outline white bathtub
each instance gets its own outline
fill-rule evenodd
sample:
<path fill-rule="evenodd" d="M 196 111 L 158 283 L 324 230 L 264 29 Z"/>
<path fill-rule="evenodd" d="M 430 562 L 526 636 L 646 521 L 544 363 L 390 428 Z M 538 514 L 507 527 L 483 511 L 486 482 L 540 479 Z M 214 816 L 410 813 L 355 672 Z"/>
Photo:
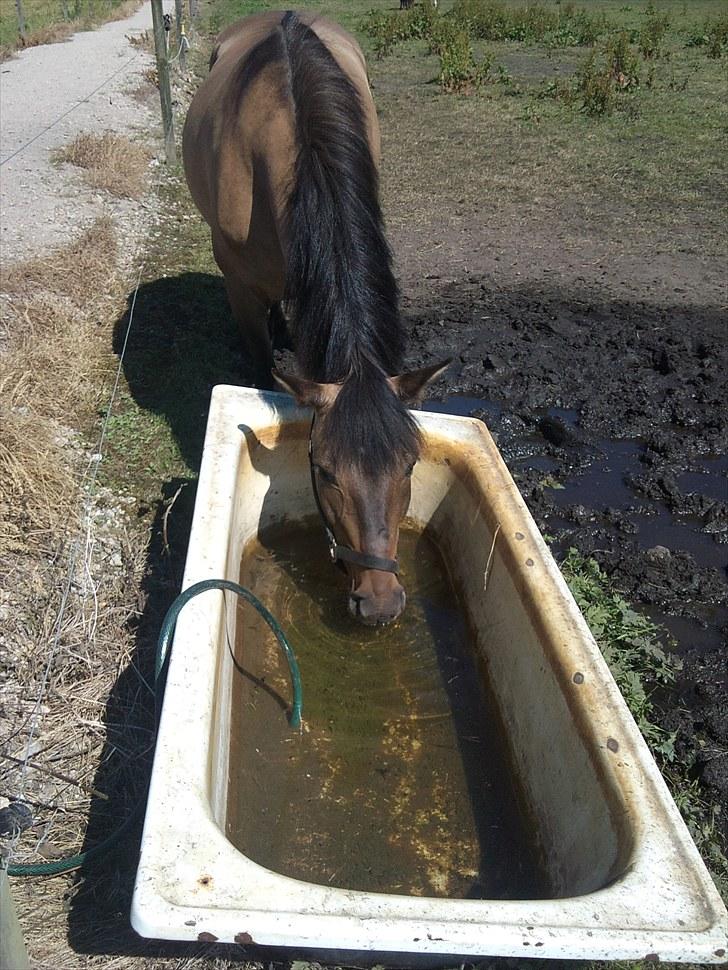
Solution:
<path fill-rule="evenodd" d="M 299 881 L 261 867 L 236 849 L 225 837 L 232 664 L 225 642 L 223 594 L 211 591 L 191 602 L 181 614 L 174 641 L 158 737 L 132 909 L 132 924 L 142 936 L 174 940 L 233 942 L 320 951 L 341 950 L 391 954 L 623 959 L 725 963 L 728 950 L 728 914 L 598 649 L 484 424 L 472 419 L 420 413 L 426 444 L 414 476 L 409 518 L 431 527 L 463 595 L 471 626 L 508 732 L 509 753 L 537 828 L 536 838 L 553 890 L 553 899 L 499 901 L 438 898 L 352 891 Z M 282 515 L 306 517 L 315 514 L 307 461 L 308 416 L 283 395 L 223 386 L 214 389 L 183 588 L 207 578 L 237 579 L 243 546 L 262 528 Z M 493 554 L 486 590 L 483 581 L 491 550 Z M 227 624 L 235 623 L 233 602 Z"/>

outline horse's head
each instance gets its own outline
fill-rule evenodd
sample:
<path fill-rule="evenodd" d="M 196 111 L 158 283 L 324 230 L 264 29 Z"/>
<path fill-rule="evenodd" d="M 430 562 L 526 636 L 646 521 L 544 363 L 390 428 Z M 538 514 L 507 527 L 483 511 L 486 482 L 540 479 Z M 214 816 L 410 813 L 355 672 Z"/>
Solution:
<path fill-rule="evenodd" d="M 392 622 L 404 611 L 405 593 L 397 577 L 396 557 L 400 524 L 409 506 L 412 472 L 420 451 L 420 433 L 406 405 L 419 401 L 427 384 L 444 370 L 444 364 L 389 378 L 372 371 L 347 378 L 343 383 L 319 383 L 275 372 L 276 381 L 294 396 L 300 405 L 314 408 L 310 447 L 312 484 L 329 537 L 333 557 L 345 568 L 350 581 L 349 608 L 352 615 L 367 625 Z"/>

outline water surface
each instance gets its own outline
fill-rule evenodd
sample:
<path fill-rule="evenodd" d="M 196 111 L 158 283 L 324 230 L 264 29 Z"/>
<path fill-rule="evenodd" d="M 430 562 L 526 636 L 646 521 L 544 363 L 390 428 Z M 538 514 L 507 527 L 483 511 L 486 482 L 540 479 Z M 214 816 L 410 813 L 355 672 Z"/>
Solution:
<path fill-rule="evenodd" d="M 374 631 L 359 625 L 346 613 L 346 584 L 328 560 L 318 519 L 303 526 L 283 523 L 247 547 L 241 566 L 241 583 L 252 588 L 280 620 L 298 656 L 304 689 L 304 730 L 293 733 L 284 718 L 291 691 L 279 648 L 260 619 L 248 606 L 239 606 L 228 809 L 228 838 L 253 860 L 276 871 L 308 881 L 351 889 L 447 897 L 506 898 L 543 896 L 545 889 L 509 771 L 498 718 L 472 656 L 467 628 L 435 544 L 417 532 L 405 529 L 400 541 L 401 578 L 409 600 L 399 622 Z"/>

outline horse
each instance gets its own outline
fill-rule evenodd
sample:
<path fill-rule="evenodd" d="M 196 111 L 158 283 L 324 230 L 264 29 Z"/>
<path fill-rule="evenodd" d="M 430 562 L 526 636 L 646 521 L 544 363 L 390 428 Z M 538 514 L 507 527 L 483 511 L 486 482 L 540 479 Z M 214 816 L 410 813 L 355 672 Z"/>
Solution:
<path fill-rule="evenodd" d="M 331 556 L 349 575 L 348 611 L 366 625 L 386 624 L 401 615 L 407 598 L 398 578 L 397 547 L 400 525 L 410 501 L 410 479 L 422 445 L 419 430 L 408 406 L 420 402 L 426 385 L 440 374 L 448 362 L 401 374 L 405 342 L 390 248 L 386 238 L 378 190 L 380 134 L 363 54 L 355 39 L 335 23 L 314 14 L 265 11 L 228 26 L 216 40 L 209 73 L 190 105 L 183 133 L 184 168 L 192 197 L 210 228 L 214 256 L 223 275 L 232 313 L 262 374 L 261 386 L 280 386 L 313 412 L 309 446 L 312 486 L 327 531 Z M 274 371 L 271 328 L 286 307 L 300 376 Z"/>

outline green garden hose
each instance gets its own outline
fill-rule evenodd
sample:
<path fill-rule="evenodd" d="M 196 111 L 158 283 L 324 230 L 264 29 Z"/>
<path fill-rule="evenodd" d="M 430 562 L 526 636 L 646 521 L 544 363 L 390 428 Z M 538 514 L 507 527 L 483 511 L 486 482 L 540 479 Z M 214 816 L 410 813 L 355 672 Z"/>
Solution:
<path fill-rule="evenodd" d="M 289 717 L 291 728 L 300 728 L 302 712 L 302 687 L 300 673 L 294 653 L 286 637 L 276 619 L 258 599 L 255 595 L 246 588 L 232 581 L 212 579 L 196 583 L 178 595 L 165 615 L 158 640 L 155 664 L 154 688 L 156 696 L 161 686 L 161 678 L 166 662 L 178 615 L 184 606 L 195 596 L 212 589 L 228 590 L 242 597 L 256 609 L 270 627 L 282 648 L 289 667 L 293 692 L 293 701 Z M 103 856 L 129 831 L 142 815 L 145 803 L 139 803 L 128 818 L 104 840 L 92 848 L 67 858 L 51 862 L 32 864 L 10 864 L 7 871 L 10 876 L 32 876 L 60 874 L 82 866 Z"/>

